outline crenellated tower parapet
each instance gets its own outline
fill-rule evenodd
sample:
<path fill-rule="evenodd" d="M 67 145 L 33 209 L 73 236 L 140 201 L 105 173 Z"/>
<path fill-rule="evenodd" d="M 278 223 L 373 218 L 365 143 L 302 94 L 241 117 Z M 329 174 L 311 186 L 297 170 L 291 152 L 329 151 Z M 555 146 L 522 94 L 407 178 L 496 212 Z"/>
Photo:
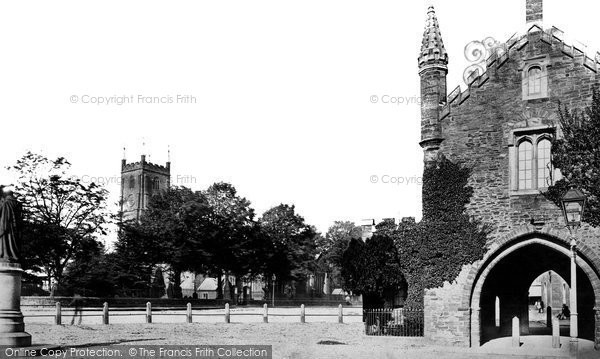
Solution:
<path fill-rule="evenodd" d="M 170 187 L 170 162 L 167 162 L 164 166 L 148 162 L 145 155 L 141 155 L 141 159 L 137 162 L 129 163 L 124 159 L 121 162 L 121 198 L 120 202 L 123 221 L 132 220 L 139 220 L 142 213 L 146 208 L 152 196 Z"/>

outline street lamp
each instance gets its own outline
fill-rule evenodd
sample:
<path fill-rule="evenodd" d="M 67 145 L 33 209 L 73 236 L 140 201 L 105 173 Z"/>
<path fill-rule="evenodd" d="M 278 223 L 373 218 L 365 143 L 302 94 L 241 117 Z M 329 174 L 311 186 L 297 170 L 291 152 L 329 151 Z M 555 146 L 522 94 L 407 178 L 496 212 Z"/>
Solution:
<path fill-rule="evenodd" d="M 570 232 L 571 237 L 570 241 L 571 253 L 571 279 L 570 302 L 571 307 L 570 320 L 570 349 L 572 353 L 576 353 L 578 345 L 578 333 L 577 294 L 576 261 L 576 239 L 574 232 L 581 226 L 586 200 L 584 193 L 577 189 L 569 189 L 562 199 L 562 209 L 566 225 Z"/>
<path fill-rule="evenodd" d="M 567 227 L 572 231 L 580 226 L 583 215 L 586 202 L 586 197 L 583 192 L 577 189 L 570 189 L 563 197 L 561 201 L 563 213 Z"/>

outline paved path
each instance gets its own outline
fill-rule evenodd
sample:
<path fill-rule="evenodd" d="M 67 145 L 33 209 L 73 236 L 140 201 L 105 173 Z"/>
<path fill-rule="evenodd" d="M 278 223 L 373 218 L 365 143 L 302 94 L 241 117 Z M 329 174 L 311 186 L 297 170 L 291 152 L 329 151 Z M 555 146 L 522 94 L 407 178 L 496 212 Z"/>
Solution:
<path fill-rule="evenodd" d="M 521 346 L 517 348 L 512 347 L 512 337 L 507 337 L 496 339 L 486 343 L 476 351 L 487 353 L 524 354 L 541 356 L 545 358 L 550 357 L 569 357 L 569 342 L 570 338 L 563 336 L 560 341 L 561 347 L 557 349 L 552 349 L 552 336 L 547 336 L 530 335 L 532 336 L 521 336 Z M 600 358 L 600 353 L 593 350 L 594 343 L 588 340 L 580 339 L 578 345 L 580 354 L 578 358 Z"/>

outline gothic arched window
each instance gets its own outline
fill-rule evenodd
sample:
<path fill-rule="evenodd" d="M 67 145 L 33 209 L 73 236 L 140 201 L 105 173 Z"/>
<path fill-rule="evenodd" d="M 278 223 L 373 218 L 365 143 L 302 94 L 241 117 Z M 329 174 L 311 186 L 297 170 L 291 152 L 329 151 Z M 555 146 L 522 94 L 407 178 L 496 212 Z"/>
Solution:
<path fill-rule="evenodd" d="M 529 189 L 533 189 L 533 147 L 532 143 L 528 140 L 524 140 L 519 144 L 518 149 L 518 176 L 519 190 Z"/>
<path fill-rule="evenodd" d="M 548 72 L 551 65 L 549 55 L 544 58 L 535 58 L 524 61 L 523 67 L 520 67 L 522 80 L 522 100 L 524 101 L 547 98 L 549 94 L 548 91 L 549 85 Z"/>
<path fill-rule="evenodd" d="M 537 188 L 544 188 L 548 187 L 550 179 L 551 167 L 551 143 L 549 139 L 543 138 L 538 142 L 537 147 Z"/>
<path fill-rule="evenodd" d="M 511 146 L 509 152 L 511 153 L 509 161 L 511 168 L 511 191 L 521 192 L 525 194 L 530 194 L 534 191 L 547 188 L 560 178 L 560 173 L 556 169 L 552 168 L 551 155 L 551 149 L 554 136 L 553 129 L 535 129 L 528 131 L 521 130 L 514 136 L 514 147 Z"/>
<path fill-rule="evenodd" d="M 541 94 L 542 90 L 542 69 L 538 66 L 532 66 L 528 71 L 528 77 L 529 95 Z"/>
<path fill-rule="evenodd" d="M 129 188 L 131 189 L 135 188 L 135 178 L 133 175 L 129 177 Z"/>

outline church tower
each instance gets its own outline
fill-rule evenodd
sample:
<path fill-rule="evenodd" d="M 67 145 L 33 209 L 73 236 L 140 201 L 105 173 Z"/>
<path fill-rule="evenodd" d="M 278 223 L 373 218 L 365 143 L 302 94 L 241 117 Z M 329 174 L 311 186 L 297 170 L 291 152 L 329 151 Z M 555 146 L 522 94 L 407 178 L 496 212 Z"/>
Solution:
<path fill-rule="evenodd" d="M 151 196 L 169 188 L 170 186 L 170 161 L 163 166 L 147 162 L 145 155 L 141 155 L 141 162 L 127 163 L 126 159 L 122 159 L 121 172 L 121 198 L 120 202 L 121 216 L 121 221 L 138 220 L 146 207 Z"/>
<path fill-rule="evenodd" d="M 441 35 L 437 18 L 433 6 L 430 6 L 427 13 L 428 17 L 423 37 L 421 50 L 418 59 L 419 69 L 419 73 L 421 80 L 421 140 L 420 144 L 424 151 L 424 160 L 426 165 L 435 161 L 440 145 L 443 140 L 439 116 L 441 106 L 446 100 L 446 78 L 448 70 L 448 55 L 444 46 Z"/>

